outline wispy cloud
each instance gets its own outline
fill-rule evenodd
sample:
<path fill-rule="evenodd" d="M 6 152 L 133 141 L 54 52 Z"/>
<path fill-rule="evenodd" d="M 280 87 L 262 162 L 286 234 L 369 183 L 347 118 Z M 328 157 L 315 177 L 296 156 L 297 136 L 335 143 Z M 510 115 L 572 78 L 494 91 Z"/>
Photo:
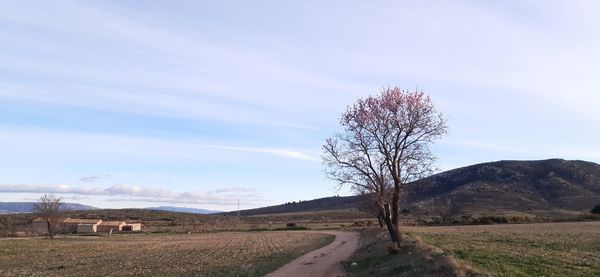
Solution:
<path fill-rule="evenodd" d="M 63 18 L 47 14 L 36 9 L 26 19 L 13 16 L 7 12 L 3 17 L 11 23 L 31 25 L 66 36 L 80 42 L 79 47 L 94 49 L 108 41 L 116 45 L 105 53 L 112 58 L 129 62 L 116 64 L 80 53 L 77 62 L 71 62 L 73 51 L 68 50 L 72 44 L 65 45 L 63 40 L 47 39 L 44 49 L 48 54 L 16 58 L 8 52 L 5 56 L 0 52 L 1 64 L 13 72 L 36 78 L 42 76 L 54 85 L 33 85 L 5 84 L 4 88 L 0 89 L 0 96 L 84 107 L 103 110 L 230 121 L 292 127 L 318 128 L 311 124 L 319 121 L 305 122 L 302 117 L 316 118 L 314 113 L 306 113 L 307 110 L 315 111 L 325 108 L 330 101 L 324 103 L 323 99 L 335 100 L 321 91 L 342 92 L 359 92 L 358 85 L 281 61 L 270 52 L 191 36 L 186 33 L 149 22 L 116 13 L 101 5 L 82 5 L 71 2 L 61 2 L 60 7 L 65 12 Z M 18 46 L 37 51 L 39 43 L 36 39 L 18 36 L 19 40 L 10 40 Z M 7 9 L 15 13 L 23 12 L 24 6 L 10 5 Z M 92 42 L 78 39 L 82 33 L 88 35 L 93 32 Z M 320 89 L 304 89 L 309 84 Z M 77 82 L 61 82 L 57 85 L 60 80 L 77 80 Z M 269 86 L 257 85 L 269 82 Z M 296 89 L 303 89 L 299 95 Z"/>
<path fill-rule="evenodd" d="M 51 193 L 68 195 L 68 199 L 85 199 L 80 196 L 95 196 L 106 197 L 106 201 L 116 201 L 121 202 L 136 201 L 156 203 L 189 204 L 222 205 L 237 205 L 237 200 L 242 199 L 245 205 L 260 205 L 267 202 L 255 189 L 235 187 L 225 188 L 212 191 L 195 191 L 177 192 L 163 188 L 153 187 L 145 187 L 122 184 L 116 184 L 112 186 L 104 188 L 98 187 L 86 187 L 67 185 L 44 185 L 22 184 L 0 184 L 0 193 Z"/>
<path fill-rule="evenodd" d="M 68 153 L 73 152 L 77 153 L 82 151 L 96 153 L 112 153 L 126 155 L 140 155 L 192 159 L 203 159 L 216 158 L 231 153 L 248 153 L 259 154 L 291 159 L 310 161 L 315 161 L 319 158 L 305 151 L 288 148 L 270 147 L 252 147 L 232 145 L 223 145 L 207 143 L 194 140 L 152 138 L 132 136 L 96 134 L 76 132 L 37 130 L 20 130 L 0 128 L 0 140 L 7 148 L 10 144 L 12 149 L 21 149 L 25 151 L 34 144 L 39 148 L 39 155 L 57 152 Z M 96 180 L 100 176 L 91 176 L 85 180 Z"/>
<path fill-rule="evenodd" d="M 91 183 L 94 182 L 110 177 L 110 175 L 108 174 L 101 174 L 103 175 L 97 174 L 93 174 L 95 175 L 85 176 L 81 177 L 79 180 L 83 182 Z"/>
<path fill-rule="evenodd" d="M 199 144 L 198 147 L 203 147 L 207 148 L 227 150 L 245 152 L 275 155 L 295 159 L 316 161 L 319 158 L 302 152 L 294 150 L 287 149 L 269 148 L 263 148 L 241 147 L 232 146 L 212 145 L 205 145 Z"/>

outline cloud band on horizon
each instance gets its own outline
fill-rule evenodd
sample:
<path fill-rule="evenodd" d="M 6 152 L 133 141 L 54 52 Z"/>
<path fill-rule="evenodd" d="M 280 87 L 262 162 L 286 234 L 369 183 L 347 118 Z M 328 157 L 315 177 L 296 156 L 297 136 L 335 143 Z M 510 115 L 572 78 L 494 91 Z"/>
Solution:
<path fill-rule="evenodd" d="M 182 204 L 199 204 L 222 205 L 228 206 L 237 205 L 238 198 L 244 200 L 245 205 L 253 205 L 264 204 L 267 200 L 257 193 L 256 189 L 248 188 L 232 187 L 220 189 L 213 191 L 196 191 L 176 192 L 166 189 L 155 187 L 151 188 L 122 184 L 116 184 L 106 188 L 94 187 L 86 187 L 66 185 L 45 185 L 23 184 L 0 184 L 0 193 L 45 193 L 109 197 L 107 201 L 130 202 L 128 201 L 159 203 Z"/>

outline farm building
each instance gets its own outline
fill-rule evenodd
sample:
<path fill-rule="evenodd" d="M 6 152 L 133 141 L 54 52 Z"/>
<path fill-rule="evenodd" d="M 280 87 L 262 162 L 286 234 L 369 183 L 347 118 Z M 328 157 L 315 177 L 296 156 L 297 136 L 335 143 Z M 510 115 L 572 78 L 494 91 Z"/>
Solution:
<path fill-rule="evenodd" d="M 125 221 L 103 221 L 99 224 L 97 232 L 108 232 L 112 229 L 114 231 L 119 231 L 123 230 L 123 226 L 127 225 Z"/>
<path fill-rule="evenodd" d="M 46 220 L 43 218 L 40 217 L 33 220 L 32 225 L 33 232 L 38 233 L 48 233 L 48 228 Z"/>
<path fill-rule="evenodd" d="M 106 232 L 110 232 L 111 228 L 114 231 L 141 231 L 141 223 L 132 223 L 128 224 L 124 221 L 104 221 L 100 219 L 76 219 L 66 218 L 60 220 L 56 227 L 55 233 L 85 233 Z M 33 231 L 37 233 L 48 233 L 48 227 L 45 219 L 40 217 L 33 220 L 32 225 Z"/>
<path fill-rule="evenodd" d="M 60 233 L 90 232 L 96 232 L 97 225 L 103 220 L 97 219 L 76 219 L 67 218 L 59 220 L 59 222 L 55 228 L 55 232 Z M 39 233 L 48 233 L 48 228 L 46 220 L 40 217 L 33 220 L 32 224 L 32 228 L 34 232 Z M 78 225 L 82 225 L 81 227 Z"/>
<path fill-rule="evenodd" d="M 87 224 L 83 223 L 77 225 L 77 233 L 93 233 L 97 232 L 97 228 L 98 224 Z"/>
<path fill-rule="evenodd" d="M 131 223 L 123 226 L 122 230 L 125 231 L 141 231 L 142 225 L 141 223 Z"/>
<path fill-rule="evenodd" d="M 97 230 L 97 226 L 103 221 L 99 219 L 74 219 L 68 218 L 61 223 L 57 227 L 57 231 L 60 233 L 83 233 L 94 232 Z M 81 224 L 81 229 L 80 227 Z"/>

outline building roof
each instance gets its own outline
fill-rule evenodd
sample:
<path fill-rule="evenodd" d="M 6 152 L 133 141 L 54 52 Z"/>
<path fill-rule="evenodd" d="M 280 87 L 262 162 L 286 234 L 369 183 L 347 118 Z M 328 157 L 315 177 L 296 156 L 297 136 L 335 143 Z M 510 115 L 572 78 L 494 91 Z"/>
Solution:
<path fill-rule="evenodd" d="M 46 222 L 46 219 L 42 217 L 38 217 L 34 219 L 33 222 Z M 70 218 L 61 218 L 63 219 L 59 219 L 58 222 L 64 222 L 68 220 L 70 220 Z"/>
<path fill-rule="evenodd" d="M 124 221 L 103 221 L 99 224 L 105 226 L 117 226 L 124 225 L 127 223 Z"/>
<path fill-rule="evenodd" d="M 84 224 L 99 224 L 103 221 L 100 219 L 70 219 L 65 220 L 64 223 Z"/>

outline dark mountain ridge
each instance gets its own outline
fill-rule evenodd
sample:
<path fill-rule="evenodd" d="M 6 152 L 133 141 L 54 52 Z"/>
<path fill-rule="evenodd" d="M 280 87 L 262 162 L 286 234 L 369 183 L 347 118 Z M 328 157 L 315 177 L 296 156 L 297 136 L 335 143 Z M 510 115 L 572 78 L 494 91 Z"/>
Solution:
<path fill-rule="evenodd" d="M 497 211 L 533 211 L 556 210 L 578 211 L 591 209 L 595 204 L 600 203 L 600 165 L 590 162 L 576 160 L 570 161 L 558 159 L 535 161 L 502 161 L 478 164 L 443 172 L 415 182 L 409 186 L 406 203 L 415 204 L 431 201 L 446 201 L 451 203 L 450 208 L 452 214 L 465 214 L 486 211 L 492 212 Z"/>
<path fill-rule="evenodd" d="M 587 211 L 600 202 L 600 165 L 590 162 L 576 160 L 551 159 L 534 161 L 515 161 L 511 160 L 483 163 L 450 170 L 430 176 L 407 185 L 406 194 L 400 206 L 414 213 L 435 214 L 444 209 L 451 215 L 466 215 L 482 213 L 518 212 L 533 213 Z M 361 209 L 364 205 L 361 196 L 348 196 L 344 197 L 331 197 L 248 210 L 239 211 L 241 215 L 250 215 L 344 209 Z"/>
<path fill-rule="evenodd" d="M 362 196 L 335 196 L 331 197 L 328 197 L 311 200 L 293 202 L 289 202 L 284 204 L 258 208 L 239 211 L 241 216 L 248 216 L 270 214 L 301 212 L 321 211 L 326 210 L 356 209 L 361 201 Z M 232 212 L 226 212 L 221 214 L 228 215 L 237 215 L 237 210 Z"/>

